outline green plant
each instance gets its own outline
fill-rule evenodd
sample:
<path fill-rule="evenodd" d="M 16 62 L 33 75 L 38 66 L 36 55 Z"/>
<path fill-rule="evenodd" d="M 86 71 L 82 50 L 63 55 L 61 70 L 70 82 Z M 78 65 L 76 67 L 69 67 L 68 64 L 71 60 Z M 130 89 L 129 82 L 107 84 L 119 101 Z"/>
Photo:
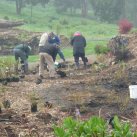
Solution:
<path fill-rule="evenodd" d="M 105 54 L 109 52 L 109 48 L 105 47 L 107 46 L 96 45 L 95 48 L 95 53 L 98 54 Z"/>
<path fill-rule="evenodd" d="M 121 81 L 121 80 L 125 82 L 126 84 L 128 81 L 128 75 L 126 71 L 127 66 L 126 65 L 124 62 L 119 62 L 119 65 L 117 70 L 114 74 L 114 80 L 117 81 Z"/>
<path fill-rule="evenodd" d="M 121 123 L 117 116 L 115 116 L 113 121 L 114 125 L 114 129 L 111 133 L 112 137 L 131 137 L 135 136 L 135 134 L 131 132 L 131 124 L 127 122 L 125 123 Z"/>
<path fill-rule="evenodd" d="M 60 22 L 61 25 L 68 25 L 69 24 L 68 20 L 64 18 L 65 19 L 61 19 Z"/>
<path fill-rule="evenodd" d="M 13 70 L 14 66 L 13 63 L 14 65 L 14 61 L 11 59 L 7 57 L 5 57 L 1 59 L 0 62 L 0 78 L 10 77 L 13 73 L 14 75 L 14 68 Z"/>
<path fill-rule="evenodd" d="M 112 127 L 114 128 L 110 130 L 108 127 L 108 123 L 103 119 L 99 117 L 95 116 L 94 116 L 89 119 L 90 120 L 85 121 L 81 121 L 72 119 L 72 117 L 65 118 L 62 124 L 58 126 L 54 125 L 53 127 L 55 136 L 58 137 L 137 137 L 137 134 L 131 131 L 132 128 L 130 123 L 128 122 L 120 122 L 120 121 L 116 115 L 111 123 L 115 126 Z"/>
<path fill-rule="evenodd" d="M 106 126 L 107 128 L 105 121 L 101 118 L 95 116 L 90 119 L 91 120 L 85 121 L 79 121 L 75 120 L 70 117 L 69 117 L 65 119 L 64 120 L 62 126 L 58 127 L 59 126 L 54 126 L 54 132 L 57 137 L 92 137 L 90 136 L 95 137 L 105 137 L 106 133 Z"/>

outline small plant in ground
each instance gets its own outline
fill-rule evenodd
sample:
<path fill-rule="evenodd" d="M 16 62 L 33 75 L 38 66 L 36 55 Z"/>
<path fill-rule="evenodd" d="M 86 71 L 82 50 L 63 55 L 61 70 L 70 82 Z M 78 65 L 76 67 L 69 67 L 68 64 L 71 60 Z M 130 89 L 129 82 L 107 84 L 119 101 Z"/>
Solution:
<path fill-rule="evenodd" d="M 121 19 L 123 20 L 120 20 L 118 24 L 119 26 L 119 30 L 120 34 L 126 34 L 132 29 L 133 25 L 133 24 L 126 19 Z"/>
<path fill-rule="evenodd" d="M 37 108 L 38 100 L 37 102 L 38 98 L 38 97 L 35 92 L 32 92 L 29 96 L 30 101 L 31 105 L 31 112 L 37 112 Z"/>
<path fill-rule="evenodd" d="M 126 84 L 128 81 L 128 75 L 126 71 L 127 66 L 126 65 L 124 62 L 120 62 L 120 63 L 117 70 L 114 74 L 114 80 L 117 81 L 121 81 L 121 80 L 125 82 Z"/>

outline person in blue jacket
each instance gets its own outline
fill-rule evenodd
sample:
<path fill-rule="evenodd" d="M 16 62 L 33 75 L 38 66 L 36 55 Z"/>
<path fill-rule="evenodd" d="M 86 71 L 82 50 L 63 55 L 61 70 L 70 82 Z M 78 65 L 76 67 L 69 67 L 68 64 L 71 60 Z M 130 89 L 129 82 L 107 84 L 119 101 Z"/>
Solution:
<path fill-rule="evenodd" d="M 60 41 L 59 37 L 52 32 L 50 32 L 48 36 L 48 43 L 54 45 L 54 43 L 57 47 L 58 51 L 57 52 L 62 60 L 65 62 L 65 58 L 63 53 L 60 48 Z"/>

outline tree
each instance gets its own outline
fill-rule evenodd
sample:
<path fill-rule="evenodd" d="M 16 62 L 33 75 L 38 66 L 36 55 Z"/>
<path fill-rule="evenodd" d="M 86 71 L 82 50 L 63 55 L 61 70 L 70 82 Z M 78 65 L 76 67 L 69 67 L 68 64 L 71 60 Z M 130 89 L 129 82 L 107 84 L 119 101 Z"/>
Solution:
<path fill-rule="evenodd" d="M 91 3 L 94 11 L 95 16 L 99 17 L 102 21 L 114 22 L 115 21 L 119 20 L 119 19 L 121 16 L 124 9 L 125 4 L 124 6 L 124 4 L 125 0 L 90 0 Z"/>
<path fill-rule="evenodd" d="M 56 8 L 57 12 L 66 12 L 70 11 L 71 14 L 75 14 L 76 13 L 76 9 L 80 9 L 81 10 L 81 14 L 84 18 L 85 16 L 86 18 L 88 9 L 87 2 L 89 0 L 54 0 L 54 4 Z"/>
<path fill-rule="evenodd" d="M 84 17 L 86 17 L 88 12 L 87 1 L 88 0 L 81 0 L 81 15 Z"/>
<path fill-rule="evenodd" d="M 16 12 L 19 16 L 21 13 L 21 12 L 23 1 L 21 0 L 16 0 Z"/>
<path fill-rule="evenodd" d="M 44 8 L 45 6 L 50 0 L 6 0 L 9 1 L 15 1 L 16 5 L 16 12 L 19 16 L 20 15 L 23 7 L 26 7 L 24 6 L 28 4 L 31 5 L 31 17 L 32 15 L 32 10 L 33 6 L 34 6 L 40 3 Z"/>

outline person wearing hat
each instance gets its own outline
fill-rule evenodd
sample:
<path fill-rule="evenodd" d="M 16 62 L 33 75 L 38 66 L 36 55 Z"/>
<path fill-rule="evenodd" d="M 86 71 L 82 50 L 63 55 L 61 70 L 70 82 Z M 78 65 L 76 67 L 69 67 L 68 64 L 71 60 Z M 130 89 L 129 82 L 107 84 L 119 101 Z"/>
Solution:
<path fill-rule="evenodd" d="M 15 56 L 16 66 L 15 64 L 16 73 L 18 70 L 18 66 L 20 60 L 20 63 L 24 65 L 24 73 L 26 73 L 27 75 L 28 71 L 28 58 L 30 54 L 31 50 L 31 46 L 30 48 L 29 43 L 22 43 L 24 44 L 20 44 L 16 46 L 13 50 L 14 56 Z"/>
<path fill-rule="evenodd" d="M 84 36 L 79 32 L 75 32 L 70 42 L 70 43 L 73 47 L 73 54 L 75 62 L 76 69 L 79 69 L 79 57 L 81 57 L 84 64 L 84 68 L 86 68 L 86 59 L 85 54 L 86 40 Z"/>

